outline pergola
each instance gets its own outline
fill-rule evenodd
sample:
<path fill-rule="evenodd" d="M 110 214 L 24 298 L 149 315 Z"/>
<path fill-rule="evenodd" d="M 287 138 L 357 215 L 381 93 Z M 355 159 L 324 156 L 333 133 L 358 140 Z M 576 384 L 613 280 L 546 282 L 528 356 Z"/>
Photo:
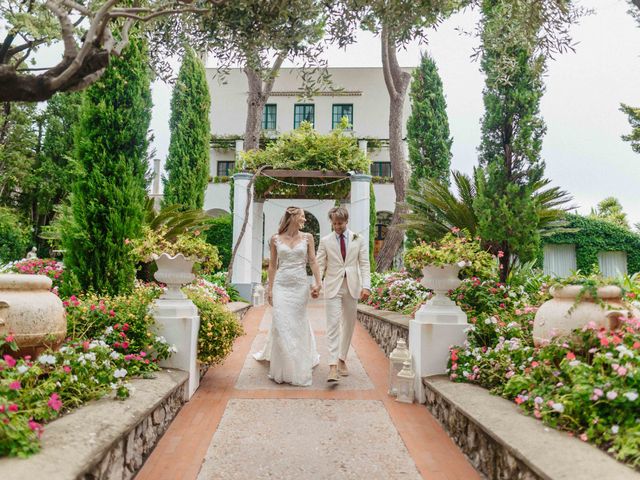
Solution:
<path fill-rule="evenodd" d="M 368 244 L 369 238 L 370 185 L 371 175 L 331 171 L 268 169 L 264 168 L 259 170 L 256 174 L 245 172 L 234 174 L 233 245 L 237 250 L 233 263 L 232 282 L 244 298 L 250 299 L 254 285 L 261 283 L 263 242 L 263 213 L 265 201 L 272 199 L 305 199 L 324 198 L 317 193 L 324 187 L 342 181 L 350 181 L 349 196 L 339 200 L 346 200 L 345 205 L 350 211 L 349 228 L 361 236 Z M 263 176 L 274 180 L 273 184 L 259 195 L 255 195 L 255 189 L 251 182 L 255 174 L 256 178 Z M 295 193 L 278 193 L 278 184 L 283 184 L 296 189 Z M 246 224 L 244 235 L 240 236 L 246 218 Z M 334 205 L 328 205 L 327 211 Z M 251 192 L 247 191 L 251 184 Z"/>

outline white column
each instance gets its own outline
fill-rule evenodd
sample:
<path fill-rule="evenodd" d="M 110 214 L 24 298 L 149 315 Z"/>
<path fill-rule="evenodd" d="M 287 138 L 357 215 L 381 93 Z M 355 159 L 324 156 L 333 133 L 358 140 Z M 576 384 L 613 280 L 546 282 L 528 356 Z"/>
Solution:
<path fill-rule="evenodd" d="M 365 156 L 368 152 L 368 141 L 366 140 L 358 140 L 358 145 L 361 151 L 362 150 L 365 154 Z"/>
<path fill-rule="evenodd" d="M 242 139 L 239 139 L 235 140 L 235 156 L 237 162 L 240 153 L 244 151 L 244 140 Z"/>
<path fill-rule="evenodd" d="M 363 237 L 367 246 L 369 243 L 370 211 L 370 188 L 371 176 L 363 174 L 353 174 L 351 177 L 351 187 L 350 210 L 349 229 Z"/>
<path fill-rule="evenodd" d="M 193 395 L 199 385 L 199 370 L 197 364 L 197 343 L 200 321 L 197 308 L 190 299 L 170 299 L 162 297 L 154 301 L 151 311 L 155 321 L 155 326 L 157 333 L 165 338 L 169 344 L 176 347 L 176 352 L 169 358 L 160 362 L 160 367 L 184 370 L 189 373 L 188 387 L 183 398 L 188 401 Z"/>
<path fill-rule="evenodd" d="M 449 347 L 453 345 L 463 345 L 466 340 L 466 331 L 469 326 L 466 314 L 453 302 L 446 297 L 440 299 L 436 296 L 417 311 L 409 326 L 409 347 L 412 357 L 416 376 L 415 391 L 416 400 L 420 403 L 425 403 L 426 398 L 422 378 L 427 376 L 445 374 L 449 355 Z"/>
<path fill-rule="evenodd" d="M 154 203 L 154 209 L 159 212 L 161 205 L 162 196 L 160 193 L 161 169 L 161 160 L 158 158 L 154 158 L 154 175 L 152 191 L 152 196 Z"/>
<path fill-rule="evenodd" d="M 253 209 L 249 208 L 249 216 L 247 226 L 234 260 L 233 271 L 232 284 L 238 288 L 240 295 L 249 301 L 251 300 L 252 281 L 253 215 Z M 247 191 L 252 174 L 246 173 L 238 173 L 234 175 L 234 197 L 233 220 L 233 249 L 237 244 L 244 221 L 247 202 Z"/>
<path fill-rule="evenodd" d="M 252 281 L 253 285 L 262 283 L 261 273 L 262 275 L 263 243 L 264 245 L 263 234 L 264 217 L 263 219 L 264 202 L 255 201 L 252 207 L 253 213 L 252 215 L 253 219 L 252 252 Z"/>

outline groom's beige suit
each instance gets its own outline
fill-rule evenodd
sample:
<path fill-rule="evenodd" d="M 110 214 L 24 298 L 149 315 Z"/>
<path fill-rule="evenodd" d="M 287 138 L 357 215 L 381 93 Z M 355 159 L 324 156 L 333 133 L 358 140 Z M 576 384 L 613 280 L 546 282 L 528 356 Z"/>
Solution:
<path fill-rule="evenodd" d="M 321 275 L 324 281 L 324 290 L 329 356 L 329 365 L 336 365 L 339 359 L 346 361 L 357 317 L 357 304 L 362 288 L 370 289 L 370 274 L 369 247 L 361 236 L 356 235 L 348 229 L 344 233 L 344 238 L 346 254 L 344 260 L 341 251 L 341 238 L 334 232 L 324 237 L 320 241 L 317 254 L 317 259 Z"/>

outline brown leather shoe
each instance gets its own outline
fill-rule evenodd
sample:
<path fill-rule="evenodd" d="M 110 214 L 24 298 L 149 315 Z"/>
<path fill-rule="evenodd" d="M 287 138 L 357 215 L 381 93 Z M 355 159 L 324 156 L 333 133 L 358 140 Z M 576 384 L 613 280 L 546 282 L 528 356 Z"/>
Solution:
<path fill-rule="evenodd" d="M 342 363 L 342 364 L 339 363 L 337 368 L 338 372 L 339 375 L 344 377 L 349 376 L 349 371 L 346 365 L 347 364 Z"/>
<path fill-rule="evenodd" d="M 337 370 L 338 369 L 333 368 L 335 369 L 330 369 L 327 379 L 327 382 L 331 383 L 338 382 L 339 380 L 339 374 Z"/>

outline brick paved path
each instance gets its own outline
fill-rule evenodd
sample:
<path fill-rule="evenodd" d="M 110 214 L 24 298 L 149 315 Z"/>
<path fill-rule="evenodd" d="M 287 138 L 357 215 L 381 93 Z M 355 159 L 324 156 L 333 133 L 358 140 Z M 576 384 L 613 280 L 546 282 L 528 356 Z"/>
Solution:
<path fill-rule="evenodd" d="M 327 383 L 326 346 L 324 334 L 324 311 L 322 302 L 312 302 L 308 309 L 322 361 L 314 371 L 313 386 L 304 388 L 276 384 L 267 378 L 268 365 L 257 362 L 249 355 L 263 346 L 271 318 L 269 308 L 254 308 L 244 317 L 245 335 L 237 340 L 233 352 L 223 364 L 209 370 L 191 401 L 184 406 L 138 475 L 136 480 L 179 479 L 211 480 L 216 479 L 403 479 L 472 480 L 480 477 L 424 406 L 400 404 L 386 394 L 387 358 L 360 324 L 356 329 L 348 362 L 350 377 L 343 377 L 337 386 Z"/>

